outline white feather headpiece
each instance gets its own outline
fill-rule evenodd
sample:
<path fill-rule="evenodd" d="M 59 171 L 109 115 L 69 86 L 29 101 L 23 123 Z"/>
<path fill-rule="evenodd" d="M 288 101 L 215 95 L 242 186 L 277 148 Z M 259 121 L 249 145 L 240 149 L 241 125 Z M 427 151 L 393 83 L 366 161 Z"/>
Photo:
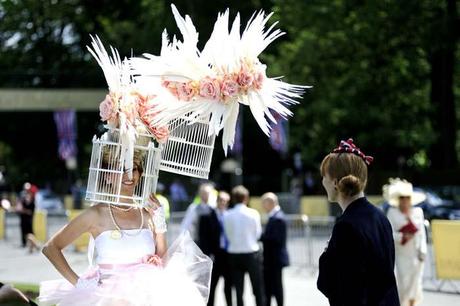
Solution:
<path fill-rule="evenodd" d="M 265 16 L 263 11 L 253 14 L 241 35 L 240 30 L 240 18 L 238 13 L 229 31 L 229 11 L 219 14 L 212 33 L 201 52 L 197 49 L 198 34 L 189 16 L 182 17 L 173 4 L 172 11 L 178 27 L 183 37 L 182 42 L 175 37 L 170 40 L 165 29 L 162 38 L 162 45 L 160 57 L 145 53 L 143 58 L 130 58 L 130 64 L 136 85 L 142 92 L 155 94 L 157 103 L 156 109 L 157 113 L 153 121 L 161 126 L 177 118 L 187 115 L 188 118 L 209 118 L 209 134 L 217 134 L 223 129 L 223 147 L 225 152 L 233 146 L 237 119 L 239 110 L 239 103 L 248 105 L 259 126 L 267 136 L 271 132 L 268 120 L 276 122 L 271 112 L 276 112 L 284 118 L 293 114 L 285 105 L 299 103 L 294 99 L 300 99 L 301 95 L 308 86 L 293 85 L 283 82 L 278 78 L 270 78 L 266 76 L 266 67 L 257 58 L 268 45 L 283 34 L 279 29 L 274 29 L 276 22 L 270 28 L 265 29 L 266 23 L 272 14 Z"/>
<path fill-rule="evenodd" d="M 120 158 L 132 179 L 132 174 L 134 150 L 135 143 L 139 132 L 152 135 L 157 141 L 162 142 L 166 141 L 168 134 L 168 130 L 166 126 L 160 127 L 152 122 L 152 118 L 156 115 L 155 106 L 152 97 L 142 95 L 137 91 L 132 79 L 131 73 L 127 59 L 122 61 L 117 50 L 110 46 L 111 55 L 107 52 L 99 38 L 91 36 L 92 40 L 91 47 L 87 46 L 88 51 L 92 54 L 102 69 L 109 88 L 109 92 L 101 103 L 99 108 L 102 121 L 107 121 L 109 128 L 114 129 L 119 128 L 121 148 Z"/>

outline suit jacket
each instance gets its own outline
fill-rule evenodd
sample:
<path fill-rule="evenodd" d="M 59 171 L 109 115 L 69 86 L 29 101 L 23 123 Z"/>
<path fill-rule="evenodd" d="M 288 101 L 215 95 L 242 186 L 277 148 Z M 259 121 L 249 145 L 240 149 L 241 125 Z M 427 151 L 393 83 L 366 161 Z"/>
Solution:
<path fill-rule="evenodd" d="M 264 231 L 261 237 L 261 241 L 263 242 L 263 250 L 264 266 L 271 267 L 284 267 L 289 265 L 289 259 L 287 250 L 286 246 L 287 234 L 287 227 L 283 212 L 279 209 L 274 215 L 269 218 Z"/>
<path fill-rule="evenodd" d="M 216 255 L 220 248 L 220 237 L 222 230 L 215 210 L 211 208 L 208 213 L 198 215 L 198 239 L 197 244 L 205 255 Z"/>
<path fill-rule="evenodd" d="M 321 256 L 319 262 L 319 274 L 317 284 L 318 288 L 329 300 L 330 306 L 358 306 L 362 305 L 373 306 L 400 306 L 394 272 L 395 252 L 391 225 L 384 214 L 370 203 L 363 197 L 355 201 L 348 206 L 341 217 L 337 219 L 327 248 Z"/>

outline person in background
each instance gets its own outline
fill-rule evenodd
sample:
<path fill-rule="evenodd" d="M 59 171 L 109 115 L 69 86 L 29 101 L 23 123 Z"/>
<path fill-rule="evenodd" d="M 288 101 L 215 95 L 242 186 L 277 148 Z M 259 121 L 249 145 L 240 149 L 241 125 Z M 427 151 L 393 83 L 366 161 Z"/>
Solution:
<path fill-rule="evenodd" d="M 419 207 L 412 206 L 423 202 L 426 198 L 426 194 L 419 192 L 415 192 L 410 182 L 398 178 L 396 179 L 390 179 L 390 184 L 384 186 L 384 196 L 392 207 L 388 211 L 387 216 L 392 226 L 395 246 L 396 260 L 396 278 L 398 287 L 400 302 L 402 306 L 413 306 L 421 302 L 423 298 L 423 288 L 422 283 L 424 264 L 427 251 L 426 234 L 424 224 L 424 217 L 423 210 Z"/>
<path fill-rule="evenodd" d="M 165 185 L 159 182 L 158 182 L 155 195 L 157 199 L 160 203 L 162 208 L 164 209 L 165 217 L 166 221 L 169 222 L 170 218 L 170 205 L 169 201 L 164 195 Z"/>
<path fill-rule="evenodd" d="M 191 203 L 188 208 L 183 219 L 181 225 L 181 231 L 189 231 L 192 239 L 200 246 L 198 242 L 199 240 L 199 223 L 201 215 L 207 215 L 211 213 L 213 209 L 209 204 L 210 195 L 213 189 L 213 185 L 209 183 L 204 183 L 199 186 L 198 194 L 199 196 L 199 204 Z M 205 254 L 207 253 L 203 251 Z"/>
<path fill-rule="evenodd" d="M 182 222 L 181 227 L 183 231 L 189 231 L 192 238 L 204 254 L 210 257 L 213 262 L 213 268 L 211 276 L 211 283 L 208 302 L 207 305 L 214 305 L 214 300 L 215 286 L 217 283 L 216 275 L 217 271 L 220 267 L 222 258 L 220 252 L 220 241 L 222 230 L 218 217 L 218 213 L 209 203 L 211 194 L 215 188 L 209 183 L 205 183 L 200 185 L 198 193 L 199 199 L 198 204 L 191 203 Z"/>
<path fill-rule="evenodd" d="M 340 142 L 339 146 L 324 158 L 321 165 L 322 182 L 330 202 L 339 204 L 343 212 L 334 225 L 331 237 L 327 247 L 320 257 L 319 262 L 319 273 L 317 283 L 318 288 L 329 300 L 330 306 L 399 306 L 399 301 L 394 271 L 395 254 L 392 230 L 390 223 L 381 210 L 377 208 L 366 199 L 364 192 L 367 183 L 368 165 L 372 162 L 373 158 L 364 154 L 354 143 L 352 139 Z"/>
<path fill-rule="evenodd" d="M 214 305 L 215 288 L 221 276 L 224 280 L 224 293 L 227 306 L 232 306 L 232 289 L 230 269 L 229 266 L 227 248 L 228 250 L 228 239 L 224 231 L 224 220 L 230 200 L 230 196 L 226 191 L 221 191 L 218 193 L 217 200 L 216 215 L 218 219 L 220 228 L 219 247 L 215 255 L 211 279 L 210 294 L 208 304 L 210 306 Z"/>
<path fill-rule="evenodd" d="M 256 210 L 248 207 L 249 197 L 249 192 L 244 186 L 240 185 L 233 188 L 232 193 L 232 198 L 235 204 L 233 208 L 229 209 L 224 219 L 224 231 L 226 234 L 229 242 L 228 251 L 229 264 L 232 276 L 232 282 L 236 290 L 237 306 L 243 306 L 244 276 L 248 272 L 257 306 L 264 306 L 264 301 L 263 284 L 261 272 L 261 264 L 258 241 L 259 241 L 262 231 L 260 216 Z"/>
<path fill-rule="evenodd" d="M 83 184 L 81 179 L 77 179 L 73 186 L 72 184 L 71 191 L 73 199 L 73 209 L 83 209 L 84 191 Z"/>
<path fill-rule="evenodd" d="M 265 301 L 267 306 L 270 306 L 272 297 L 274 296 L 278 306 L 282 306 L 284 304 L 284 300 L 282 276 L 282 269 L 289 265 L 289 258 L 286 246 L 287 236 L 287 224 L 282 211 L 279 205 L 278 198 L 274 193 L 269 192 L 262 195 L 261 199 L 263 208 L 268 215 L 269 218 L 261 238 L 263 245 L 263 267 L 265 295 Z"/>
<path fill-rule="evenodd" d="M 186 190 L 184 186 L 179 179 L 175 179 L 171 185 L 170 184 L 169 191 L 170 197 L 173 207 L 173 211 L 182 210 L 184 206 L 183 207 L 184 203 L 186 205 L 189 200 L 189 197 Z"/>
<path fill-rule="evenodd" d="M 29 234 L 33 234 L 33 218 L 35 210 L 35 194 L 36 190 L 34 189 L 33 185 L 28 182 L 24 184 L 22 192 L 21 192 L 16 206 L 16 210 L 19 215 L 20 219 L 21 237 L 21 243 L 22 247 L 26 247 L 27 243 L 27 237 Z"/>

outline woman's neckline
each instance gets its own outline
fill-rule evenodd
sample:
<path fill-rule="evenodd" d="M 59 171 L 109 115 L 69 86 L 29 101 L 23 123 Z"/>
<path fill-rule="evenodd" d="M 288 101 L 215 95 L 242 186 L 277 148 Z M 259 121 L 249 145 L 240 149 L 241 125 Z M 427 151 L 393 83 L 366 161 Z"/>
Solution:
<path fill-rule="evenodd" d="M 124 231 L 140 231 L 138 230 L 142 231 L 146 230 L 151 231 L 151 229 L 150 228 L 146 228 L 138 229 L 140 228 L 137 228 L 133 229 L 122 229 L 122 233 Z M 95 240 L 101 236 L 105 233 L 111 232 L 117 229 L 107 229 L 109 230 L 105 230 L 101 232 L 95 237 L 92 238 Z"/>

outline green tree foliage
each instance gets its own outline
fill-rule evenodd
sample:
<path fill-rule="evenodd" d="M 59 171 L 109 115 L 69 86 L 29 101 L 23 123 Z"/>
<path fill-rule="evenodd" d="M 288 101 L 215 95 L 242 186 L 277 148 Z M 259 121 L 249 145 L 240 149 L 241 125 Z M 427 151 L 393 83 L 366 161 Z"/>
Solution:
<path fill-rule="evenodd" d="M 104 80 L 99 68 L 86 50 L 90 40 L 89 34 L 98 34 L 106 45 L 112 44 L 119 50 L 122 56 L 139 55 L 145 52 L 158 53 L 161 45 L 161 33 L 165 27 L 171 35 L 178 34 L 170 8 L 171 1 L 161 0 L 122 0 L 118 1 L 106 0 L 46 0 L 42 1 L 30 0 L 6 0 L 0 2 L 0 65 L 0 84 L 4 87 L 104 87 Z M 206 38 L 210 33 L 218 12 L 227 9 L 228 1 L 207 1 L 203 0 L 191 1 L 179 0 L 175 2 L 182 14 L 191 15 L 202 37 Z M 250 1 L 240 1 L 232 6 L 233 16 L 238 9 L 247 19 L 256 8 L 265 7 L 270 8 L 269 1 L 254 0 Z"/>
<path fill-rule="evenodd" d="M 171 18 L 165 14 L 165 2 L 158 0 L 127 1 L 93 0 L 48 0 L 42 1 L 28 0 L 6 1 L 0 3 L 0 51 L 2 55 L 0 59 L 1 70 L 0 81 L 3 87 L 104 87 L 104 81 L 99 69 L 86 50 L 86 46 L 90 41 L 89 34 L 98 34 L 106 44 L 114 44 L 123 56 L 149 51 L 158 52 L 161 41 L 161 33 L 166 20 Z"/>
<path fill-rule="evenodd" d="M 433 129 L 435 108 L 430 99 L 430 76 L 431 68 L 429 56 L 432 49 L 434 26 L 445 6 L 444 1 L 403 1 L 389 0 L 385 1 L 319 0 L 304 1 L 288 0 L 275 0 L 275 10 L 282 27 L 289 33 L 284 42 L 279 45 L 279 54 L 275 57 L 268 57 L 274 74 L 287 73 L 289 81 L 313 86 L 300 106 L 295 108 L 295 116 L 290 124 L 292 143 L 300 144 L 306 161 L 316 161 L 341 139 L 353 136 L 358 144 L 377 157 L 379 166 L 395 168 L 399 156 L 412 161 L 411 165 L 425 167 L 430 163 L 419 156 L 425 156 L 438 135 Z M 455 138 L 450 140 L 455 144 Z"/>
<path fill-rule="evenodd" d="M 288 82 L 312 85 L 301 104 L 293 107 L 295 115 L 290 124 L 291 150 L 302 150 L 304 161 L 311 166 L 316 166 L 322 156 L 342 138 L 354 137 L 357 143 L 377 158 L 376 167 L 395 169 L 399 160 L 412 167 L 425 169 L 432 165 L 442 168 L 456 167 L 456 152 L 460 152 L 460 135 L 456 124 L 459 114 L 453 99 L 460 96 L 460 80 L 453 78 L 459 66 L 458 39 L 459 34 L 458 7 L 455 0 L 395 0 L 373 1 L 351 0 L 250 0 L 241 1 L 178 0 L 174 1 L 181 13 L 190 15 L 200 33 L 201 45 L 211 33 L 216 16 L 230 5 L 232 18 L 238 10 L 245 22 L 256 9 L 273 10 L 281 28 L 288 33 L 266 51 L 261 59 L 270 65 L 269 76 L 285 75 Z M 90 41 L 89 34 L 98 34 L 106 45 L 110 44 L 118 48 L 122 56 L 137 55 L 147 52 L 158 53 L 161 42 L 161 33 L 166 27 L 170 35 L 178 34 L 168 0 L 5 0 L 0 2 L 0 87 L 61 87 L 106 87 L 102 73 L 87 51 L 86 46 Z M 79 129 L 94 130 L 93 122 L 85 127 L 79 123 Z"/>

